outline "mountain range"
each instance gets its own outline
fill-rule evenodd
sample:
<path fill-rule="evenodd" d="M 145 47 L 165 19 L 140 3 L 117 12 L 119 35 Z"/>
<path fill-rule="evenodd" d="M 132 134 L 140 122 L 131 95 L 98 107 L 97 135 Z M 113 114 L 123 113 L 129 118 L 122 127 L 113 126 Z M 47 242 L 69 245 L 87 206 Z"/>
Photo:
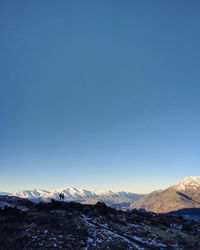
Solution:
<path fill-rule="evenodd" d="M 37 189 L 22 191 L 17 191 L 13 193 L 1 192 L 0 191 L 0 195 L 5 196 L 12 196 L 21 198 L 25 198 L 32 201 L 37 203 L 41 201 L 48 202 L 52 200 L 52 199 L 57 200 L 59 199 L 59 195 L 62 191 L 65 196 L 65 201 L 72 201 L 79 202 L 83 204 L 94 204 L 99 201 L 103 202 L 109 206 L 120 209 L 145 209 L 143 210 L 159 213 L 166 213 L 186 208 L 200 208 L 200 176 L 189 176 L 178 182 L 162 190 L 157 190 L 150 193 L 146 195 L 127 192 L 122 191 L 120 192 L 106 191 L 102 190 L 98 191 L 90 191 L 82 189 L 72 188 L 68 187 L 61 189 L 45 190 Z"/>
<path fill-rule="evenodd" d="M 74 201 L 79 202 L 85 204 L 94 204 L 98 202 L 99 201 L 103 202 L 106 204 L 115 208 L 126 208 L 139 199 L 145 195 L 128 192 L 122 192 L 124 191 L 119 192 L 107 191 L 102 190 L 96 191 L 95 192 L 82 189 L 80 189 L 67 187 L 62 189 L 46 190 L 37 189 L 21 191 L 20 190 L 13 193 L 0 192 L 0 195 L 5 195 L 17 197 L 21 198 L 25 198 L 37 203 L 41 201 L 45 202 L 49 202 L 53 199 L 55 200 L 59 200 L 59 195 L 62 191 L 63 192 L 65 197 L 65 201 Z"/>

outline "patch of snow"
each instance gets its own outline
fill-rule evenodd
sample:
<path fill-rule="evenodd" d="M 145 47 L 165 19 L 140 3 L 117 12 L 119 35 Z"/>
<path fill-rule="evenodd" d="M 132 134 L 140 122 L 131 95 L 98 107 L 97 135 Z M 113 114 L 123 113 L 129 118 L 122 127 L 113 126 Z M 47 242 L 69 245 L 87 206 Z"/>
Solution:
<path fill-rule="evenodd" d="M 176 229 L 181 230 L 183 226 L 180 224 L 172 224 L 169 226 L 173 229 Z"/>
<path fill-rule="evenodd" d="M 184 191 L 188 188 L 196 189 L 196 188 L 200 187 L 200 176 L 188 176 L 190 177 L 186 177 L 182 180 L 178 182 L 174 185 L 171 187 L 173 187 L 178 191 Z"/>

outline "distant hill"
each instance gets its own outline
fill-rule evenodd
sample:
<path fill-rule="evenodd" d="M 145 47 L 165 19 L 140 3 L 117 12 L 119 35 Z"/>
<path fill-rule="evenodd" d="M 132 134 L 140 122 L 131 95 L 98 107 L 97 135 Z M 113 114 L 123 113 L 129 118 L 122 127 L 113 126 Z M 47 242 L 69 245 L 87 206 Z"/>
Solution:
<path fill-rule="evenodd" d="M 142 208 L 146 210 L 146 211 L 150 211 L 160 213 L 164 213 L 173 211 L 185 208 L 200 208 L 200 177 L 198 176 L 192 176 L 190 177 L 186 177 L 182 180 L 175 184 L 163 190 L 161 190 L 155 191 L 143 197 L 139 200 L 135 202 L 130 206 L 133 208 Z"/>

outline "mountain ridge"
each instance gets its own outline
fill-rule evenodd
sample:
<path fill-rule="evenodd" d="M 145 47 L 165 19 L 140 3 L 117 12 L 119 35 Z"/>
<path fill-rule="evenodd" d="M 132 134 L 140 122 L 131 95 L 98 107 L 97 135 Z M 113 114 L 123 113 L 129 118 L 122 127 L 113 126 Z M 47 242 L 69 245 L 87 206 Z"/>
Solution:
<path fill-rule="evenodd" d="M 199 208 L 200 206 L 200 176 L 188 176 L 179 181 L 173 185 L 170 186 L 165 189 L 152 192 L 150 194 L 146 195 L 139 200 L 135 202 L 131 205 L 131 208 L 142 208 L 148 211 L 159 213 L 164 213 L 185 208 Z"/>

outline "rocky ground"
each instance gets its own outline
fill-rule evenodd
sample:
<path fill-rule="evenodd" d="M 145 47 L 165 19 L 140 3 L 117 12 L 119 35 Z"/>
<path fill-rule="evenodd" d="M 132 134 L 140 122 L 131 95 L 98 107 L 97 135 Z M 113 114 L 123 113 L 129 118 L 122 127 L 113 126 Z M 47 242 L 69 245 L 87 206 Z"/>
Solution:
<path fill-rule="evenodd" d="M 23 211 L 16 208 L 10 207 L 0 209 L 0 249 L 12 250 L 17 249 L 65 249 L 74 250 L 78 249 L 87 250 L 106 250 L 113 249 L 117 250 L 128 249 L 150 249 L 154 250 L 159 249 L 172 249 L 177 250 L 192 249 L 196 250 L 200 249 L 200 223 L 186 220 L 180 217 L 150 213 L 135 210 L 127 212 L 119 211 L 109 207 L 102 203 L 94 205 L 84 205 L 76 203 L 61 203 L 53 200 L 50 204 L 28 204 L 27 209 Z"/>

